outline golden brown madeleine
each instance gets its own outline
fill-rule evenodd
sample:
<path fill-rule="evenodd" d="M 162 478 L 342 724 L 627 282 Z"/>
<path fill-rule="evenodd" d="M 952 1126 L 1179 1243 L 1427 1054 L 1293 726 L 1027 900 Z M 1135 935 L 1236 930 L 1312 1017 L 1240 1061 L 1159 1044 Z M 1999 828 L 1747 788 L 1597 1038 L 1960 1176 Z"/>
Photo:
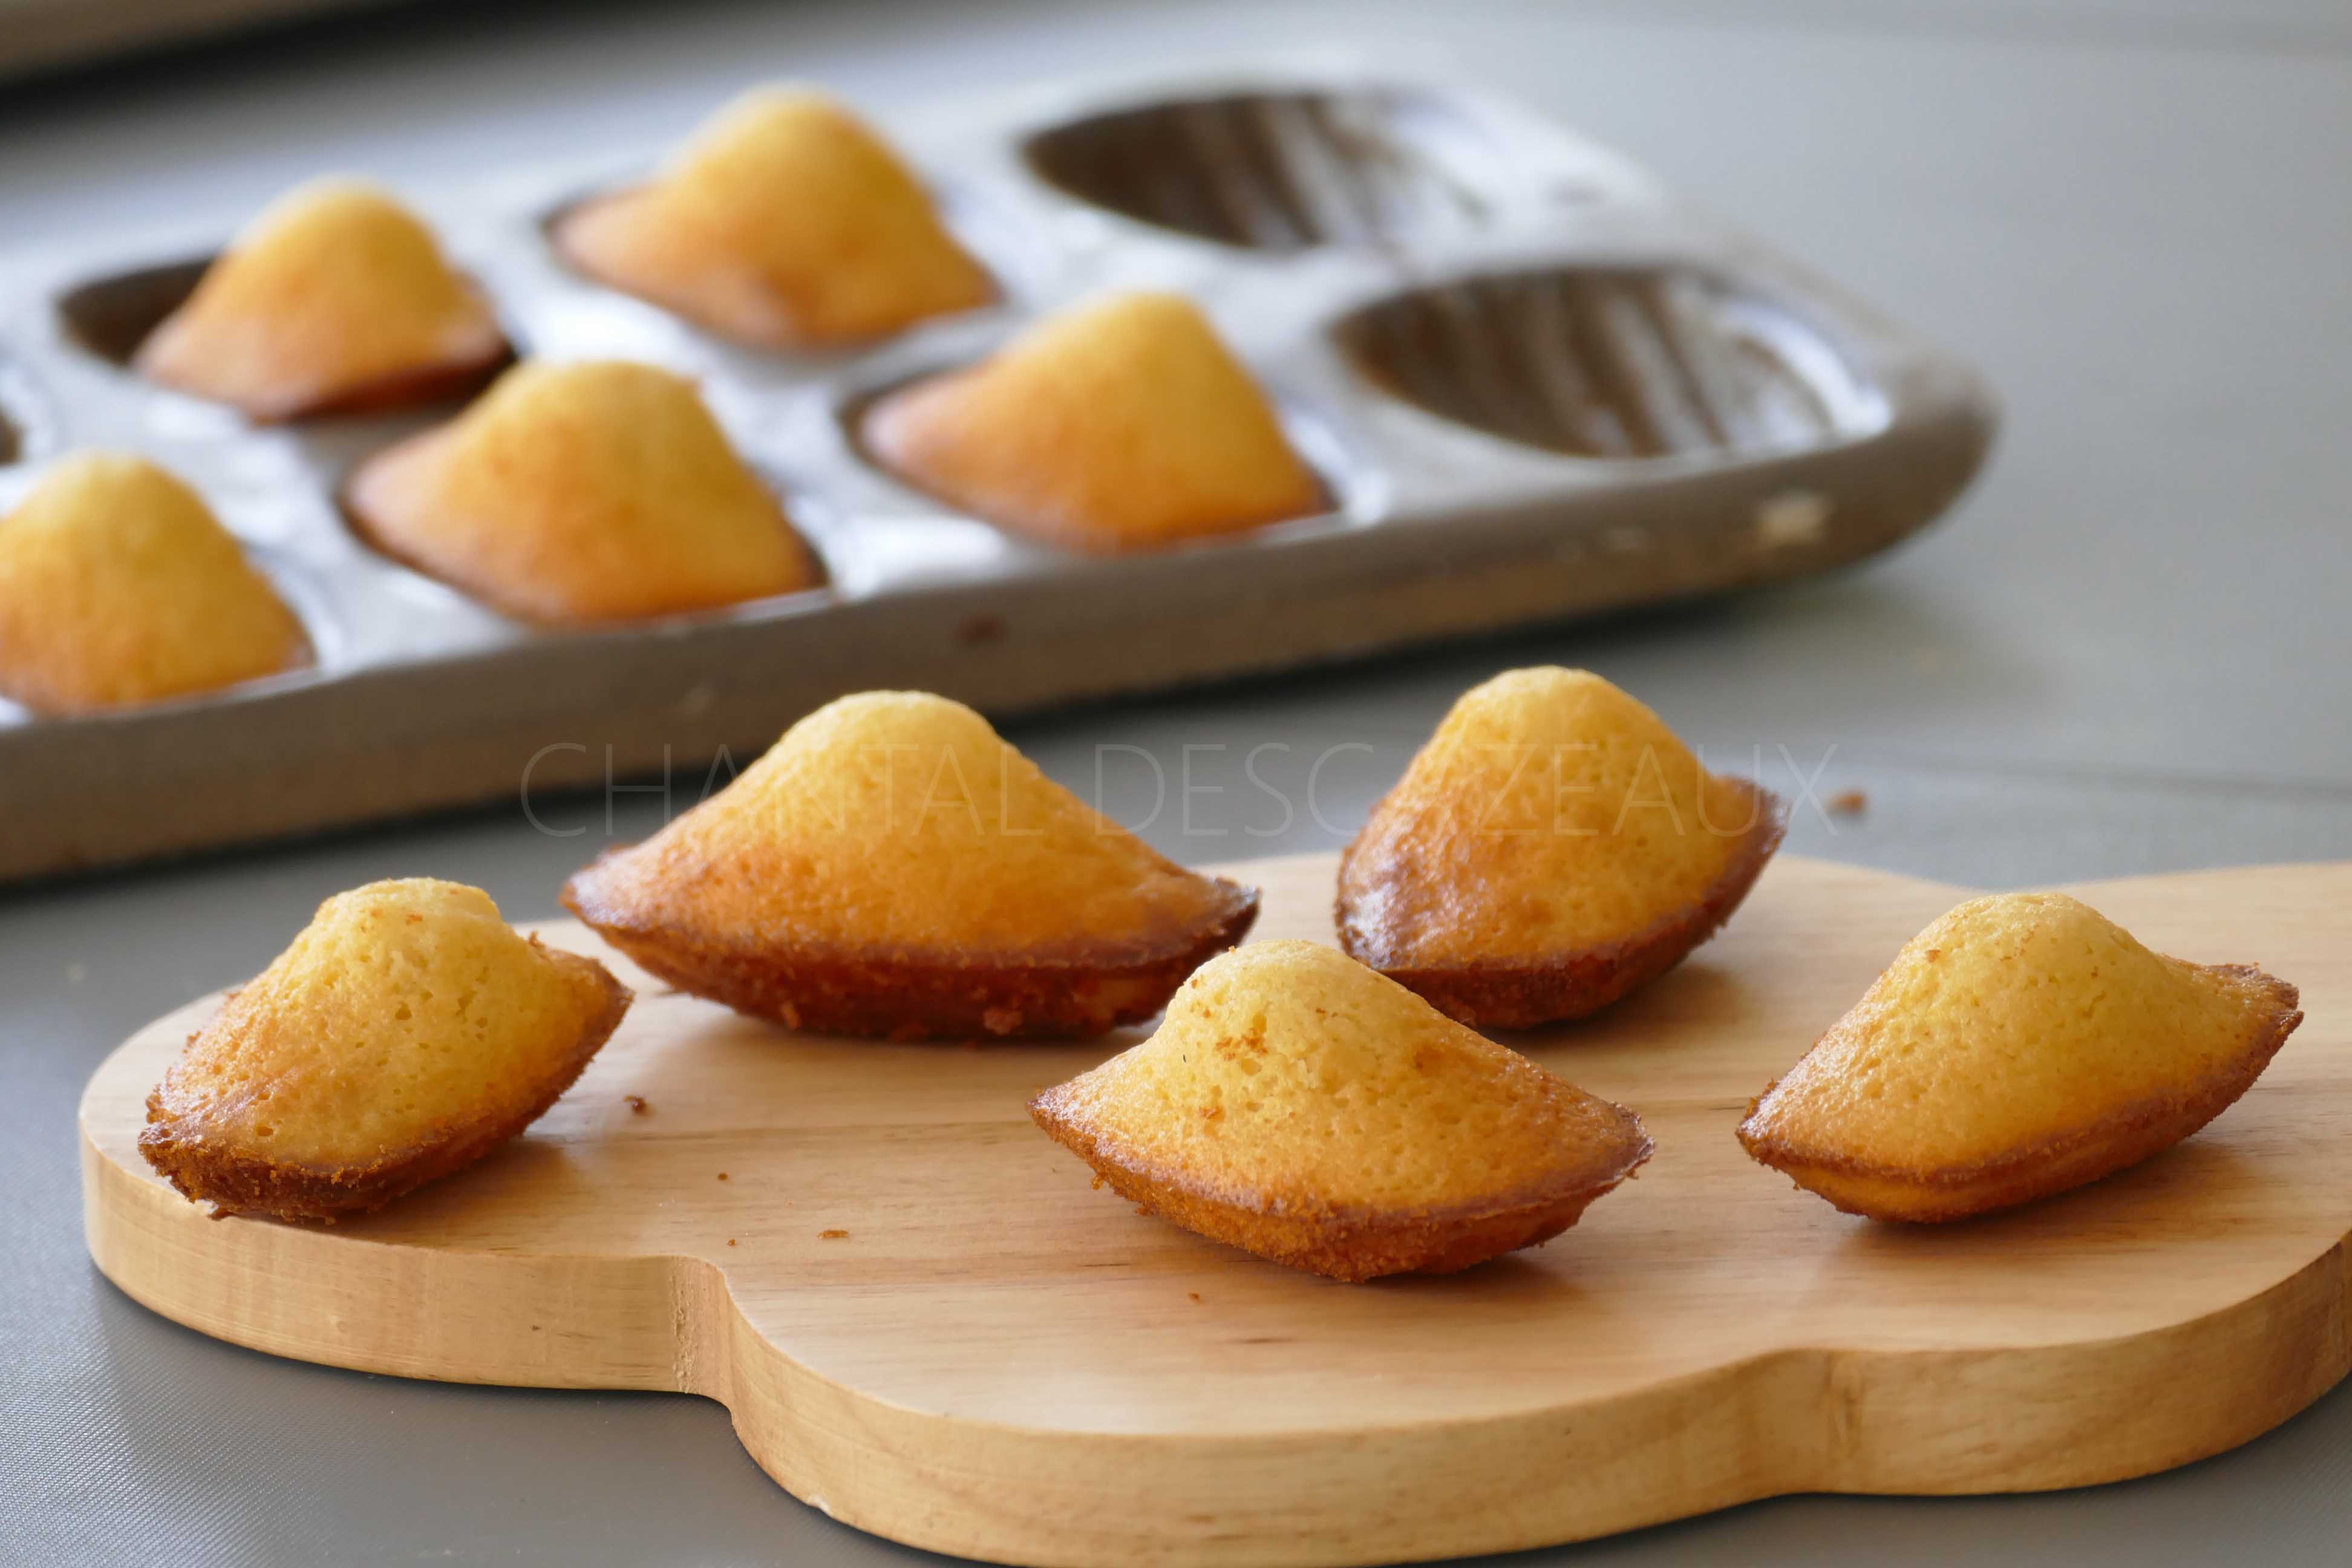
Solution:
<path fill-rule="evenodd" d="M 846 108 L 821 92 L 765 88 L 745 94 L 718 113 L 659 176 L 646 185 L 584 201 L 558 217 L 551 230 L 558 251 L 578 270 L 737 340 L 775 349 L 839 346 L 889 334 L 924 319 L 986 304 L 995 294 L 989 274 L 949 234 L 919 179 L 874 132 Z"/>
<path fill-rule="evenodd" d="M 1180 295 L 1132 292 L 1069 311 L 1031 328 L 993 356 L 974 366 L 923 379 L 877 400 L 864 415 L 861 439 L 879 460 L 916 486 L 1006 529 L 1072 549 L 1103 552 L 1153 549 L 1312 514 L 1327 505 L 1318 477 L 1290 447 L 1273 404 L 1197 308 Z"/>
<path fill-rule="evenodd" d="M 625 1014 L 632 994 L 595 961 L 545 947 L 511 931 L 479 889 L 424 879 L 378 882 L 329 899 L 290 946 L 257 979 L 232 994 L 150 1098 L 141 1151 L 184 1194 L 226 1212 L 324 1219 L 373 1209 L 479 1158 L 536 1121 L 576 1079 Z"/>
<path fill-rule="evenodd" d="M 0 525 L 0 692 L 40 712 L 77 713 L 206 691 L 286 670 L 308 662 L 309 643 L 298 618 L 197 495 L 174 477 L 142 458 L 88 451 L 60 459 Z"/>
<path fill-rule="evenodd" d="M 1748 1152 L 1845 1211 L 1889 1220 L 1949 1221 L 2022 1203 L 2099 1179 L 2184 1140 L 2241 1097 L 2302 1019 L 2294 987 L 2251 967 L 2200 965 L 2155 953 L 2086 905 L 2060 893 L 1983 897 L 1957 907 L 1911 940 L 1862 1000 L 1752 1105 L 1738 1133 Z"/>
<path fill-rule="evenodd" d="M 511 354 L 488 301 L 446 262 L 429 229 L 387 194 L 363 184 L 323 180 L 297 188 L 264 212 L 208 268 L 194 292 L 138 349 L 134 365 L 142 374 L 186 392 L 234 405 L 257 420 L 276 421 L 324 413 L 386 407 L 459 395 L 488 377 Z"/>
<path fill-rule="evenodd" d="M 1649 1157 L 1654 1146 L 1633 1111 L 1588 1094 L 1523 1057 L 1446 1018 L 1411 993 L 1330 949 L 1296 940 L 1254 943 L 1212 960 L 1184 983 L 1151 1038 L 1033 1100 L 1032 1115 L 1048 1134 L 1080 1156 L 1123 1197 L 1200 1234 L 1295 1268 L 1349 1281 L 1402 1272 L 1451 1272 L 1557 1236 Z"/>
<path fill-rule="evenodd" d="M 819 580 L 814 559 L 766 484 L 741 460 L 688 380 L 650 366 L 623 362 L 532 363 L 517 365 L 457 419 L 370 458 L 350 477 L 341 499 L 352 522 L 376 547 L 519 618 L 558 625 L 625 620 L 706 609 L 809 587 Z"/>
<path fill-rule="evenodd" d="M 1336 914 L 1345 951 L 1474 1026 L 1516 1027 L 1588 1016 L 1663 974 L 1718 928 L 1745 897 L 1780 841 L 1785 822 L 1778 799 L 1750 782 L 1712 774 L 1653 711 L 1603 679 L 1586 671 L 1543 668 L 1507 672 L 1464 694 L 1343 855 Z"/>
<path fill-rule="evenodd" d="M 906 1038 L 1087 1035 L 1152 1015 L 1200 961 L 1239 940 L 1256 914 L 1256 890 L 1182 869 L 1048 779 L 967 707 L 927 693 L 877 692 L 843 698 L 801 721 L 736 782 L 641 845 L 609 853 L 572 878 L 563 902 L 652 973 L 741 1011 L 814 1032 Z"/>

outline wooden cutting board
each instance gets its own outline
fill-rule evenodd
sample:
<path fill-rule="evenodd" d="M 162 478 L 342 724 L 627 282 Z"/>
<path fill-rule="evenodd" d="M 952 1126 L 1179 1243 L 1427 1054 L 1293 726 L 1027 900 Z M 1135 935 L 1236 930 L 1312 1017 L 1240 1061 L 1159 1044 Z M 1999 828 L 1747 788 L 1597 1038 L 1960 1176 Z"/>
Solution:
<path fill-rule="evenodd" d="M 1339 1564 L 1421 1559 L 1566 1542 L 1790 1491 L 1959 1493 L 2062 1488 L 2158 1471 L 2242 1443 L 2306 1406 L 2352 1366 L 2352 866 L 2270 868 L 2099 884 L 2084 895 L 2158 948 L 2202 961 L 2257 961 L 2302 986 L 2307 1021 L 2252 1093 L 2199 1137 L 2131 1172 L 2035 1207 L 1957 1227 L 1905 1229 L 1846 1218 L 1744 1157 L 1732 1135 L 1744 1104 L 1857 996 L 1899 945 L 1962 889 L 1783 857 L 1723 935 L 1654 988 L 1587 1026 L 1513 1039 L 1553 1069 L 1642 1111 L 1659 1146 L 1653 1163 L 1552 1245 L 1458 1276 L 1348 1287 L 1283 1270 L 1133 1213 L 1029 1124 L 1024 1099 L 1127 1044 L 910 1047 L 797 1037 L 658 987 L 569 922 L 541 928 L 557 944 L 600 952 L 641 990 L 634 1013 L 583 1079 L 525 1139 L 378 1216 L 327 1229 L 206 1217 L 150 1174 L 134 1148 L 145 1095 L 214 997 L 141 1031 L 95 1074 L 82 1104 L 88 1244 L 100 1268 L 135 1299 L 184 1323 L 257 1350 L 376 1372 L 480 1383 L 694 1391 L 725 1403 L 750 1453 L 793 1494 L 861 1529 L 940 1551 L 1021 1563 Z M 1331 857 L 1243 866 L 1267 895 L 1260 935 L 1330 936 Z"/>

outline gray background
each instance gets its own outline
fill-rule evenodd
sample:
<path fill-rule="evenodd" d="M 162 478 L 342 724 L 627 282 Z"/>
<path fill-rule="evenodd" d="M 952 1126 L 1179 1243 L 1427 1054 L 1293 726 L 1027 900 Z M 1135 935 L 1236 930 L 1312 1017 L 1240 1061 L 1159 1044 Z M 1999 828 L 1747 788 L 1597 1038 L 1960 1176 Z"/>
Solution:
<path fill-rule="evenodd" d="M 1761 752 L 1776 784 L 1867 793 L 1858 820 L 1800 810 L 1792 848 L 1986 886 L 2351 853 L 2352 548 L 2352 17 L 2321 0 L 1914 0 L 1518 5 L 1451 0 L 1442 6 L 699 5 L 406 12 L 0 93 L 0 240 L 201 207 L 233 217 L 322 167 L 417 177 L 598 144 L 662 145 L 740 84 L 774 76 L 817 78 L 876 106 L 997 79 L 1338 40 L 1442 57 L 1637 153 L 1677 184 L 1978 361 L 2007 398 L 2007 430 L 1988 475 L 1947 521 L 1908 550 L 1841 577 L 1740 601 L 1024 722 L 1009 733 L 1057 776 L 1192 861 L 1334 845 L 1301 790 L 1312 758 L 1340 743 L 1313 804 L 1337 829 L 1352 824 L 1462 687 L 1510 664 L 1582 662 L 1631 688 L 1721 761 Z M 266 963 L 322 896 L 376 876 L 436 874 L 484 884 L 517 919 L 551 913 L 560 879 L 609 837 L 638 837 L 660 818 L 657 798 L 542 804 L 550 837 L 511 806 L 395 830 L 0 895 L 0 1047 L 12 1122 L 0 1156 L 0 1559 L 321 1563 L 444 1561 L 886 1563 L 917 1556 L 836 1526 L 779 1491 L 743 1457 L 717 1405 L 683 1397 L 494 1391 L 411 1384 L 283 1363 L 205 1340 L 131 1305 L 89 1269 L 79 1242 L 73 1102 L 93 1064 L 146 1018 Z M 2271 1436 L 2172 1476 L 2077 1494 L 1979 1500 L 1787 1499 L 1532 1559 L 1552 1563 L 2342 1562 L 2352 1530 L 2352 1394 L 2340 1392 Z M 1259 773 L 1292 795 L 1293 821 L 1240 768 L 1266 742 Z M 1155 816 L 1148 765 L 1109 747 L 1142 747 L 1171 791 Z"/>

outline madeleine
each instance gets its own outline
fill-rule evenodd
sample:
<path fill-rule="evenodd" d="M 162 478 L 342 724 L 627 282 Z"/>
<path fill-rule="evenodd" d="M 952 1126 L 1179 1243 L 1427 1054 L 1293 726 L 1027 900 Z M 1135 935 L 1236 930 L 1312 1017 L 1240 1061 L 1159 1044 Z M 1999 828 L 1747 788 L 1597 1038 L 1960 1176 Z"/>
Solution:
<path fill-rule="evenodd" d="M 256 979 L 232 994 L 151 1096 L 140 1145 L 148 1161 L 189 1199 L 211 1202 L 218 1212 L 320 1220 L 371 1210 L 472 1163 L 517 1134 L 555 1102 L 617 1026 L 632 996 L 601 964 L 519 936 L 480 889 L 427 879 L 377 882 L 328 900 L 291 945 Z"/>
<path fill-rule="evenodd" d="M 1152 1015 L 1200 961 L 1238 940 L 1256 915 L 1255 890 L 1181 868 L 1048 779 L 967 707 L 927 693 L 876 692 L 844 698 L 803 719 L 734 783 L 642 844 L 608 854 L 571 879 L 564 903 L 643 967 L 685 990 L 811 1032 L 911 1038 L 1089 1035 Z"/>
<path fill-rule="evenodd" d="M 2192 1134 L 2245 1092 L 2301 1020 L 2296 988 L 2247 965 L 2206 966 L 2157 954 L 2078 900 L 2047 892 L 1979 898 L 1950 910 L 1906 945 L 1862 1000 L 1752 1105 L 1738 1133 L 1748 1152 L 1845 1211 L 1889 1220 L 1950 1221 L 2027 1202 L 2095 1180 L 2147 1158 Z"/>
<path fill-rule="evenodd" d="M 518 618 L 555 625 L 623 621 L 714 608 L 815 585 L 817 566 L 768 486 L 740 458 L 689 381 L 649 365 L 617 362 L 518 364 L 456 420 L 378 453 L 357 468 L 343 489 L 343 509 L 362 535 L 382 551 Z"/>
<path fill-rule="evenodd" d="M 1317 475 L 1289 445 L 1273 403 L 1195 306 L 1178 295 L 1136 292 L 1115 297 L 1039 323 L 980 364 L 921 380 L 880 397 L 863 416 L 861 438 L 877 459 L 918 488 L 1016 533 L 1075 550 L 1106 553 L 1157 549 L 1325 510 L 1326 500 Z"/>
<path fill-rule="evenodd" d="M 385 192 L 353 181 L 320 181 L 299 187 L 271 206 L 208 268 L 191 296 L 142 342 L 132 361 L 139 373 L 177 389 L 235 405 L 255 419 L 268 421 L 394 406 L 457 395 L 480 384 L 512 356 L 491 306 L 474 286 L 449 265 L 429 229 Z"/>
<path fill-rule="evenodd" d="M 882 337 L 930 317 L 975 308 L 995 298 L 990 277 L 948 232 L 919 179 L 876 133 L 846 108 L 819 92 L 763 88 L 730 104 L 649 184 L 582 202 L 556 218 L 551 237 L 573 268 L 738 341 L 773 349 L 830 348 Z"/>
<path fill-rule="evenodd" d="M 1780 839 L 1784 821 L 1778 800 L 1750 782 L 1712 774 L 1650 709 L 1591 672 L 1549 668 L 1510 671 L 1465 693 L 1343 854 L 1336 910 L 1345 951 L 1473 1026 L 1517 1027 L 1589 1016 L 1664 974 L 1721 925 L 1744 899 Z"/>
<path fill-rule="evenodd" d="M 1447 1273 L 1558 1236 L 1649 1157 L 1653 1146 L 1633 1112 L 1586 1093 L 1524 1057 L 1452 1021 L 1410 993 L 1328 947 L 1285 940 L 1252 944 L 1210 961 L 1187 981 L 1151 1038 L 1034 1100 L 1031 1114 L 1048 1134 L 1085 1160 L 1120 1195 L 1192 1231 L 1294 1268 L 1349 1281 L 1408 1271 Z"/>
<path fill-rule="evenodd" d="M 299 620 L 194 490 L 142 457 L 89 451 L 59 460 L 0 525 L 0 692 L 39 712 L 81 713 L 210 691 L 307 664 L 310 647 Z"/>

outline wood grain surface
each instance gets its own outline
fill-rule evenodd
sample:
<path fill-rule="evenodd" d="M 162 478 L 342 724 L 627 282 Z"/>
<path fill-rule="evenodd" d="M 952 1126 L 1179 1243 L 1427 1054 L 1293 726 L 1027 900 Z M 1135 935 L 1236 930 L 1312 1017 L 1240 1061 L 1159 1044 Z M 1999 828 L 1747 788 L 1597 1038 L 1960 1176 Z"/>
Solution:
<path fill-rule="evenodd" d="M 1573 1540 L 1789 1491 L 1958 1493 L 2069 1487 L 2164 1469 L 2241 1443 L 2301 1410 L 2352 1366 L 2345 1237 L 2352 1226 L 2352 866 L 2271 868 L 2122 881 L 2075 889 L 2158 948 L 2202 961 L 2254 961 L 2301 985 L 2307 1021 L 2254 1090 L 2196 1139 L 2114 1179 L 2028 1209 L 1953 1228 L 1899 1229 L 1843 1217 L 1743 1156 L 1731 1131 L 1746 1101 L 1852 1002 L 1903 942 L 1963 890 L 1822 862 L 1782 858 L 1724 934 L 1653 989 L 1580 1028 L 1511 1037 L 1549 1068 L 1642 1111 L 1660 1148 L 1650 1166 L 1557 1242 L 1460 1276 L 1348 1287 L 1283 1270 L 1132 1213 L 1029 1125 L 1024 1100 L 1128 1042 L 966 1048 L 801 1038 L 661 989 L 605 952 L 642 997 L 599 1061 L 528 1137 L 378 1216 L 329 1229 L 206 1217 L 150 1173 L 134 1148 L 145 1095 L 213 997 L 142 1029 L 95 1074 L 81 1103 L 87 1239 L 99 1267 L 138 1300 L 210 1334 L 279 1354 L 406 1376 L 534 1385 L 688 1390 L 724 1402 L 750 1453 L 791 1492 L 856 1527 L 931 1549 L 1018 1563 L 1350 1563 L 1412 1560 Z M 1244 865 L 1267 896 L 1259 934 L 1329 938 L 1331 856 Z M 554 923 L 551 942 L 601 952 L 581 927 Z"/>

